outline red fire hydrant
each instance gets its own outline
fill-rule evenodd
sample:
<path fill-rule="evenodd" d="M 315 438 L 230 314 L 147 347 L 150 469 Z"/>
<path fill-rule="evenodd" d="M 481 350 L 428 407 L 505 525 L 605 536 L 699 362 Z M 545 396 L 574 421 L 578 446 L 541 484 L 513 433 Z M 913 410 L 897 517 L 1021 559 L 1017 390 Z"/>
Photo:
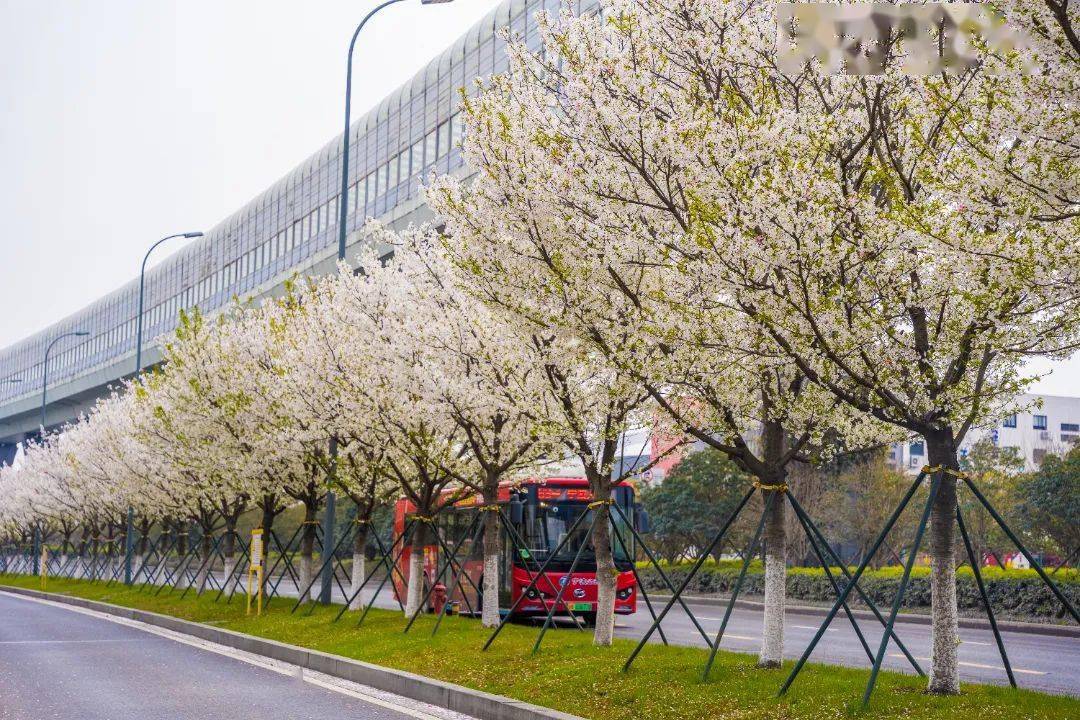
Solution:
<path fill-rule="evenodd" d="M 433 587 L 432 598 L 432 611 L 436 614 L 440 614 L 447 600 L 446 586 L 442 583 L 438 583 Z"/>

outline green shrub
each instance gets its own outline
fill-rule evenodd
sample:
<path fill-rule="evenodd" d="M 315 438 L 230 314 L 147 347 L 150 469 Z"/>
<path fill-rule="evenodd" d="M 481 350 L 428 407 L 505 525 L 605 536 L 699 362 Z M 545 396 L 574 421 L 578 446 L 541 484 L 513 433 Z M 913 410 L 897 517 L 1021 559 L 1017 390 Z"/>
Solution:
<path fill-rule="evenodd" d="M 988 596 L 995 612 L 1006 615 L 1046 619 L 1063 616 L 1064 611 L 1059 601 L 1033 570 L 1003 570 L 999 568 L 984 568 L 983 574 Z M 790 568 L 787 575 L 787 592 L 790 599 L 817 602 L 835 601 L 835 593 L 822 568 Z M 692 595 L 729 594 L 737 579 L 741 566 L 741 561 L 705 562 L 686 590 Z M 903 572 L 900 565 L 865 571 L 858 585 L 879 607 L 890 607 Z M 930 607 L 930 568 L 923 566 L 915 567 L 905 595 L 904 609 L 925 609 Z M 963 610 L 981 610 L 982 604 L 971 567 L 961 567 L 957 573 L 958 606 Z M 1058 573 L 1052 578 L 1074 605 L 1080 604 L 1080 571 L 1069 570 Z M 741 593 L 758 596 L 763 593 L 764 579 L 761 563 L 755 559 L 751 564 Z M 646 589 L 652 591 L 667 591 L 655 567 L 643 566 L 638 569 Z M 688 562 L 663 568 L 676 588 L 684 581 L 692 566 Z M 843 586 L 842 574 L 834 567 L 833 572 Z M 853 605 L 859 601 L 853 597 Z"/>

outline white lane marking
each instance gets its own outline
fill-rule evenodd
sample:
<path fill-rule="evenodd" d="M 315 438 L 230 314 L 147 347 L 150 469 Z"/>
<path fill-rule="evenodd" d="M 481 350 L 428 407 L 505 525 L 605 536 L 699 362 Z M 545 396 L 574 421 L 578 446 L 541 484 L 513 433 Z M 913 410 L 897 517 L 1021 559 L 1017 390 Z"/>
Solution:
<path fill-rule="evenodd" d="M 107 643 L 133 643 L 146 642 L 149 640 L 140 638 L 138 639 L 42 639 L 18 640 L 0 640 L 0 645 L 19 645 L 42 644 L 84 644 Z"/>
<path fill-rule="evenodd" d="M 723 639 L 732 639 L 750 641 L 756 641 L 761 638 L 740 635 L 728 633 L 725 632 Z"/>
<path fill-rule="evenodd" d="M 788 626 L 790 627 L 800 629 L 817 631 L 821 626 L 813 626 L 795 625 L 793 624 Z M 827 631 L 830 632 L 838 632 L 839 630 L 835 628 L 828 628 Z"/>
<path fill-rule="evenodd" d="M 961 640 L 962 644 L 973 645 L 987 646 L 991 646 L 994 644 L 987 642 L 976 641 L 970 640 Z"/>
<path fill-rule="evenodd" d="M 0 590 L 0 595 L 37 603 L 85 615 L 128 627 L 231 658 L 281 674 L 299 679 L 311 684 L 422 720 L 472 720 L 468 716 L 417 701 L 416 704 L 430 708 L 440 713 L 434 714 L 412 707 L 404 706 L 379 697 L 375 693 L 389 697 L 397 697 L 390 693 L 332 676 L 304 669 L 299 666 L 241 651 L 190 636 L 137 621 L 119 617 L 93 610 L 42 599 L 7 593 Z"/>
<path fill-rule="evenodd" d="M 958 661 L 958 665 L 972 668 L 996 670 L 1004 670 L 1004 666 L 1000 666 L 962 661 Z M 1049 674 L 1046 672 L 1012 667 L 1014 673 L 1043 676 Z M 903 659 L 905 656 L 898 653 L 890 653 L 890 657 L 899 658 Z M 918 657 L 915 659 L 927 662 L 932 662 L 931 658 L 927 657 Z"/>

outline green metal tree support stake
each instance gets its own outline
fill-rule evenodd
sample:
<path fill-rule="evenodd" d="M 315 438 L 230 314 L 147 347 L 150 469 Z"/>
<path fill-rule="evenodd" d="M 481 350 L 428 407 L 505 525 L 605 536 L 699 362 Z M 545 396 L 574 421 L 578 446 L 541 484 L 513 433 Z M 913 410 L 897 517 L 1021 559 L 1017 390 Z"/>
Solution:
<path fill-rule="evenodd" d="M 453 554 L 445 554 L 446 559 L 435 578 L 429 585 L 420 603 L 409 619 L 402 633 L 407 634 L 417 619 L 423 612 L 434 592 L 435 586 L 441 582 L 447 571 L 453 567 L 458 553 L 465 544 L 463 540 L 454 551 Z M 482 527 L 479 523 L 480 515 L 476 515 L 465 534 L 471 539 L 470 548 L 474 547 L 478 537 L 481 533 Z M 433 528 L 434 533 L 438 537 L 438 530 Z"/>
<path fill-rule="evenodd" d="M 367 575 L 360 585 L 352 594 L 347 596 L 344 604 L 335 617 L 332 622 L 337 622 L 349 608 L 353 600 L 357 598 L 373 577 L 380 567 L 386 566 L 384 578 L 396 572 L 396 567 L 390 564 L 390 553 L 397 547 L 398 539 L 394 540 L 388 550 L 383 542 L 377 530 L 372 535 L 379 548 L 380 556 L 379 560 Z M 404 609 L 401 599 L 395 596 L 400 608 Z M 398 576 L 404 579 L 400 572 L 397 572 Z M 404 530 L 408 532 L 408 525 Z"/>
<path fill-rule="evenodd" d="M 291 560 L 291 556 L 296 552 L 291 550 L 299 534 L 304 528 L 304 524 L 300 523 L 284 547 L 275 531 L 270 531 L 267 545 L 268 549 L 270 542 L 274 543 L 278 551 L 278 557 L 267 572 L 265 577 L 270 578 L 279 565 L 283 565 L 283 571 L 274 583 L 270 586 L 265 594 L 264 608 L 276 593 L 278 587 L 287 575 L 299 589 L 299 579 Z"/>
<path fill-rule="evenodd" d="M 128 586 L 132 585 L 132 559 L 134 544 L 134 513 L 133 508 L 129 506 L 126 519 L 124 577 L 124 584 Z"/>
<path fill-rule="evenodd" d="M 404 529 L 401 538 L 402 542 L 401 547 L 397 552 L 391 562 L 391 567 L 396 569 L 401 558 L 404 553 L 405 548 L 409 546 L 409 541 L 413 539 L 415 535 L 415 529 L 417 522 L 415 519 L 410 519 Z M 363 623 L 370 611 L 388 579 L 392 578 L 393 572 L 386 572 L 383 577 L 361 615 L 357 621 L 356 626 L 359 627 Z M 407 586 L 407 581 L 399 570 L 398 575 L 402 580 L 403 586 Z M 392 551 L 395 544 L 391 544 Z"/>
<path fill-rule="evenodd" d="M 577 568 L 582 554 L 591 539 L 595 524 L 591 524 L 586 532 L 584 537 L 576 552 L 569 569 L 565 576 L 565 581 L 561 583 L 533 647 L 531 654 L 535 655 L 539 650 L 544 636 L 551 625 L 555 613 L 559 605 L 563 603 L 563 597 L 567 588 L 571 585 L 573 574 Z"/>
<path fill-rule="evenodd" d="M 321 582 L 326 577 L 327 567 L 329 564 L 333 563 L 339 550 L 348 541 L 352 539 L 353 531 L 351 527 L 349 530 L 343 533 L 341 538 L 335 546 L 332 552 L 328 555 L 324 555 L 318 571 L 314 574 L 308 585 L 299 595 L 290 612 L 292 615 L 302 605 L 307 601 L 304 599 L 310 596 L 310 591 L 316 582 Z M 311 606 L 312 610 L 316 603 L 312 601 Z M 336 571 L 334 571 L 334 579 L 337 580 Z M 346 597 L 348 592 L 344 592 Z"/>
<path fill-rule="evenodd" d="M 228 588 L 229 594 L 226 601 L 229 605 L 233 597 L 241 587 L 243 580 L 243 567 L 250 564 L 249 546 L 242 536 L 236 533 L 236 541 L 239 545 L 240 551 L 221 589 L 215 599 L 216 604 Z"/>
<path fill-rule="evenodd" d="M 660 565 L 653 552 L 637 530 L 617 504 L 613 506 L 620 515 L 636 541 L 640 546 L 648 559 L 673 597 L 677 597 L 678 602 L 707 645 L 711 648 L 711 639 L 681 596 L 677 592 L 670 578 Z M 654 612 L 635 569 L 635 577 L 638 581 L 638 586 L 642 589 L 642 593 L 649 607 L 653 620 L 657 625 L 657 630 L 663 640 L 664 634 L 658 620 L 663 620 Z M 663 643 L 667 644 L 666 638 Z"/>
<path fill-rule="evenodd" d="M 823 553 L 818 546 L 817 541 L 799 513 L 796 511 L 796 515 L 813 551 L 835 594 L 838 598 L 842 591 Z M 873 653 L 846 600 L 843 605 L 845 615 L 851 624 L 855 633 L 870 661 L 874 659 Z"/>
<path fill-rule="evenodd" d="M 482 592 L 473 581 L 471 577 L 467 574 L 456 560 L 456 553 L 452 553 L 441 534 L 433 527 L 435 539 L 445 556 L 449 558 L 452 565 L 456 564 L 458 570 L 470 584 L 479 597 L 482 597 Z M 469 612 L 473 615 L 473 609 L 467 597 L 465 597 L 466 604 Z"/>
<path fill-rule="evenodd" d="M 863 573 L 908 504 L 928 474 L 924 471 L 920 472 L 905 494 L 882 530 L 845 587 L 841 595 L 835 602 L 808 646 L 783 684 L 778 692 L 778 696 L 784 695 L 790 687 L 825 633 L 829 625 L 836 615 Z"/>
<path fill-rule="evenodd" d="M 1031 565 L 1075 620 L 1080 624 L 1080 614 L 1070 601 L 1060 590 L 1005 522 L 996 510 L 982 494 L 966 474 L 959 475 L 972 492 Z"/>
<path fill-rule="evenodd" d="M 702 676 L 703 681 L 707 680 L 713 664 L 736 601 L 739 594 L 764 529 L 767 515 L 771 507 L 775 493 L 768 496 L 760 519 L 753 536 L 747 547 L 743 563 L 725 610 L 723 618 L 710 651 Z"/>
<path fill-rule="evenodd" d="M 521 558 L 530 582 L 535 578 L 539 584 L 541 565 L 533 560 L 523 538 L 506 516 L 501 508 L 496 506 L 500 521 L 506 530 L 517 557 Z M 573 611 L 567 608 L 567 613 L 580 631 L 585 631 L 584 625 Z M 538 568 L 535 574 L 529 566 L 531 561 Z"/>
<path fill-rule="evenodd" d="M 743 497 L 714 538 L 701 554 L 677 590 L 635 648 L 624 664 L 621 672 L 627 672 L 634 661 L 670 610 L 678 600 L 700 568 L 724 536 L 757 489 L 752 487 Z M 706 639 L 707 644 L 712 647 L 711 640 Z"/>
<path fill-rule="evenodd" d="M 788 492 L 788 498 L 798 517 L 805 528 L 809 528 L 813 535 L 810 539 L 812 543 L 817 538 L 818 546 L 839 569 L 849 583 L 852 576 L 846 565 L 832 549 L 824 535 L 802 507 L 792 493 Z M 855 585 L 854 590 L 868 607 L 882 627 L 887 627 L 887 622 L 873 601 L 859 586 Z M 925 677 L 925 673 L 913 655 L 901 640 L 894 630 L 892 634 L 893 640 L 919 675 Z M 870 656 L 871 662 L 873 658 L 871 650 Z"/>
<path fill-rule="evenodd" d="M 42 542 L 40 526 L 35 525 L 33 536 L 32 560 L 33 574 L 36 576 L 41 574 L 40 562 L 41 546 Z"/>
<path fill-rule="evenodd" d="M 1005 647 L 998 628 L 996 620 L 983 580 L 979 562 L 976 556 L 965 525 L 959 505 L 956 506 L 956 520 L 965 548 L 988 619 L 1011 686 L 1016 689 L 1017 685 L 1014 675 Z"/>
<path fill-rule="evenodd" d="M 535 589 L 540 579 L 544 577 L 548 567 L 567 543 L 588 513 L 582 513 L 572 524 L 556 548 L 548 556 L 536 577 L 532 579 L 526 588 L 512 605 L 506 615 L 501 618 L 500 622 L 483 646 L 481 651 L 486 651 L 501 632 L 515 611 L 531 590 Z"/>
<path fill-rule="evenodd" d="M 900 584 L 895 596 L 888 621 L 886 631 L 883 635 L 862 701 L 863 709 L 867 707 L 881 667 L 895 621 L 900 609 L 920 547 L 922 538 L 931 514 L 933 502 L 940 485 L 940 474 L 932 479 L 930 489 L 904 569 Z"/>
<path fill-rule="evenodd" d="M 618 543 L 626 557 L 630 559 L 631 570 L 638 588 L 646 605 L 651 617 L 655 621 L 657 616 L 637 569 L 634 555 L 630 552 L 630 548 L 624 541 L 621 533 L 618 529 L 617 523 L 612 522 L 611 527 Z M 657 628 L 664 646 L 669 644 L 661 626 Z M 621 518 L 626 522 L 626 518 L 616 502 L 612 507 L 615 508 Z M 631 523 L 627 522 L 627 527 L 632 527 Z"/>

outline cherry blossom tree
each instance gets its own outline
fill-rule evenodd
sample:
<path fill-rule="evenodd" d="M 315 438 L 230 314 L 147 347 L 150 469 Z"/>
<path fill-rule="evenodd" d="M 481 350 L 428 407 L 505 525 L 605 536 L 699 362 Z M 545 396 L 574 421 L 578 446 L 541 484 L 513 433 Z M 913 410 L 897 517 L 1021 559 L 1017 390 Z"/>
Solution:
<path fill-rule="evenodd" d="M 410 279 L 409 314 L 418 318 L 438 318 L 437 322 L 409 323 L 410 341 L 425 372 L 416 377 L 427 404 L 446 414 L 459 430 L 465 448 L 464 465 L 456 453 L 446 468 L 460 484 L 480 494 L 483 519 L 482 625 L 493 628 L 499 624 L 499 560 L 502 552 L 501 527 L 496 509 L 502 483 L 534 470 L 539 456 L 552 448 L 541 442 L 536 411 L 543 399 L 543 374 L 525 339 L 475 298 L 464 291 L 461 274 L 443 253 L 439 235 L 427 229 L 414 229 L 397 235 L 375 225 L 369 227 L 369 236 L 378 243 L 396 248 L 393 271 Z"/>
<path fill-rule="evenodd" d="M 693 0 L 671 3 L 628 0 L 605 3 L 602 14 L 541 21 L 545 51 L 533 54 L 516 45 L 510 73 L 493 81 L 471 105 L 464 150 L 481 175 L 467 194 L 446 180 L 432 195 L 454 235 L 489 239 L 478 255 L 501 243 L 508 251 L 465 263 L 487 277 L 501 271 L 518 282 L 517 292 L 570 295 L 580 320 L 604 317 L 586 332 L 598 346 L 609 345 L 613 314 L 597 312 L 615 288 L 636 307 L 650 301 L 673 312 L 671 336 L 697 338 L 699 347 L 731 349 L 783 369 L 796 389 L 802 417 L 828 418 L 835 403 L 928 440 L 933 464 L 957 471 L 956 448 L 969 428 L 999 416 L 1026 385 L 1021 362 L 1032 354 L 1066 354 L 1077 343 L 1076 54 L 1071 42 L 1061 42 L 1050 10 L 1032 2 L 1007 6 L 1007 17 L 1041 38 L 1031 49 L 1036 72 L 1023 74 L 1021 54 L 984 54 L 973 67 L 937 77 L 904 75 L 894 42 L 881 76 L 829 76 L 813 63 L 790 75 L 776 66 L 773 4 Z M 955 593 L 952 533 L 955 477 L 943 477 L 933 511 L 934 665 L 929 688 L 946 693 L 957 691 Z M 524 262 L 550 271 L 546 279 L 515 273 Z M 649 283 L 649 269 L 670 269 Z M 669 337 L 653 330 L 659 348 Z M 542 246 L 535 236 L 560 239 Z M 542 286 L 558 277 L 554 292 Z"/>

